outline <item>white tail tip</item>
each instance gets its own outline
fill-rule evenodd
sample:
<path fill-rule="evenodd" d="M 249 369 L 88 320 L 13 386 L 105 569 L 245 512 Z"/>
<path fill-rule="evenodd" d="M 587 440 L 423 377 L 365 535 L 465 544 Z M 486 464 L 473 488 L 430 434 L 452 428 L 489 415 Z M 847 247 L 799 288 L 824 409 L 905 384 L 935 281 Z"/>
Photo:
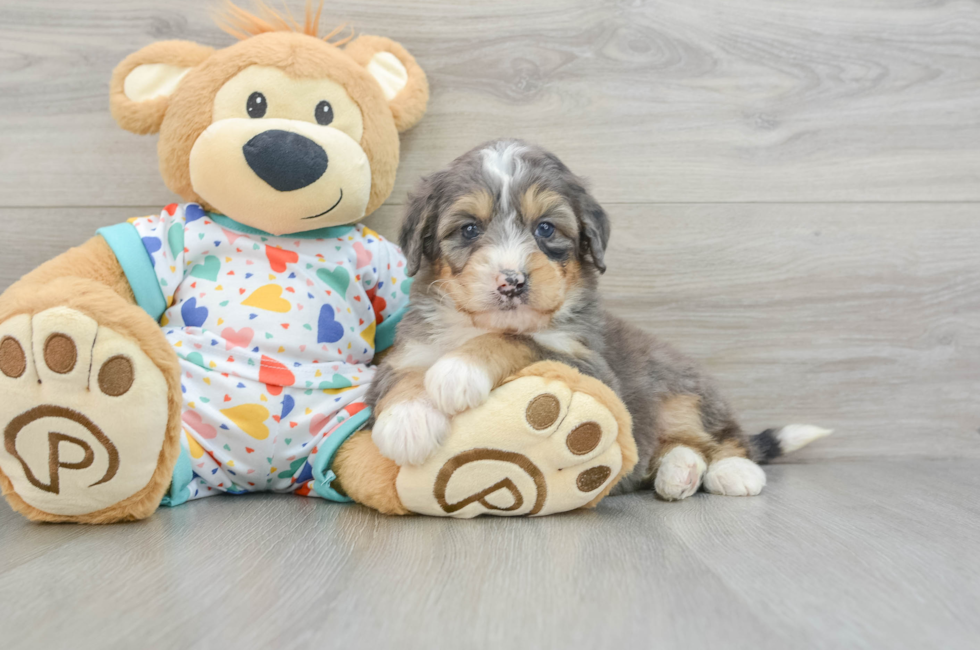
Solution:
<path fill-rule="evenodd" d="M 812 425 L 800 424 L 792 424 L 786 426 L 779 430 L 776 436 L 780 444 L 781 451 L 785 454 L 792 452 L 816 440 L 827 436 L 834 432 L 831 430 Z"/>

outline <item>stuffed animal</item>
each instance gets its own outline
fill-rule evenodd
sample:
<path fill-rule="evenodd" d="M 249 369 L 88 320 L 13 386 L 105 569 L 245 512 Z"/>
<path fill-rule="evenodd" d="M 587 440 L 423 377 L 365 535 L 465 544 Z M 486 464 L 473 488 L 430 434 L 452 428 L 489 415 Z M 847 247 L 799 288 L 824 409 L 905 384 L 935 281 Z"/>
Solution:
<path fill-rule="evenodd" d="M 376 355 L 391 345 L 411 287 L 400 249 L 358 222 L 383 203 L 392 190 L 399 158 L 399 132 L 411 128 L 425 113 L 428 91 L 425 74 L 404 47 L 382 36 L 318 37 L 319 12 L 307 11 L 305 25 L 266 9 L 255 15 L 229 4 L 223 24 L 240 42 L 220 50 L 184 41 L 155 42 L 128 57 L 116 68 L 111 81 L 111 112 L 121 127 L 138 134 L 159 133 L 159 163 L 164 182 L 187 202 L 165 206 L 163 212 L 99 230 L 95 237 L 27 274 L 0 297 L 0 428 L 0 484 L 11 507 L 33 520 L 102 523 L 146 518 L 157 509 L 214 494 L 271 491 L 363 503 L 384 512 L 466 517 L 483 513 L 543 515 L 597 503 L 636 462 L 628 412 L 608 387 L 557 363 L 533 365 L 496 390 L 485 405 L 456 416 L 448 444 L 423 465 L 400 468 L 380 454 L 363 426 L 370 416 L 364 402 Z"/>

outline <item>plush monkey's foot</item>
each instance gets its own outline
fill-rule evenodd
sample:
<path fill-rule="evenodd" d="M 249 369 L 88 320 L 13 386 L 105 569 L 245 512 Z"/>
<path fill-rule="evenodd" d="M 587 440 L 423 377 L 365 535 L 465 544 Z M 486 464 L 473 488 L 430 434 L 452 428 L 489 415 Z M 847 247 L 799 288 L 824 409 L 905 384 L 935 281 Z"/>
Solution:
<path fill-rule="evenodd" d="M 401 467 L 395 482 L 398 498 L 407 510 L 421 514 L 467 518 L 483 514 L 510 516 L 553 514 L 596 504 L 635 465 L 637 456 L 628 411 L 608 387 L 563 365 L 545 361 L 532 366 L 492 392 L 487 402 L 454 417 L 447 441 L 422 465 Z"/>
<path fill-rule="evenodd" d="M 172 454 L 161 453 L 168 438 L 168 384 L 163 374 L 136 343 L 74 309 L 55 307 L 33 315 L 21 314 L 0 324 L 0 429 L 3 433 L 0 462 L 3 491 L 14 508 L 34 520 L 100 523 L 145 517 L 155 510 L 169 482 L 169 468 L 157 468 L 162 463 L 173 464 Z"/>

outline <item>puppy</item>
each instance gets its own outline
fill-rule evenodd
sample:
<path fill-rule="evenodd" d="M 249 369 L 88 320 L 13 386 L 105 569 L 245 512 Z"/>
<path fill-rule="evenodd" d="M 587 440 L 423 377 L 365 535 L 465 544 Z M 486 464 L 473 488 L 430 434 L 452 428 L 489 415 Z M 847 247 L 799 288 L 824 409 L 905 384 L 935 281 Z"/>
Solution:
<path fill-rule="evenodd" d="M 367 400 L 374 408 L 373 439 L 383 454 L 401 464 L 420 464 L 442 443 L 450 429 L 448 416 L 483 403 L 493 388 L 520 369 L 539 360 L 558 360 L 601 380 L 616 391 L 632 415 L 639 458 L 636 470 L 616 487 L 618 493 L 651 486 L 662 499 L 673 500 L 686 498 L 703 486 L 711 494 L 756 495 L 765 486 L 765 474 L 756 462 L 767 461 L 830 432 L 816 427 L 794 425 L 748 437 L 741 430 L 728 404 L 695 364 L 665 344 L 601 309 L 598 285 L 610 232 L 608 216 L 575 175 L 552 153 L 518 140 L 499 140 L 484 144 L 459 157 L 446 169 L 425 178 L 412 198 L 400 237 L 410 276 L 415 275 L 409 309 L 399 326 L 396 345 L 378 369 Z"/>

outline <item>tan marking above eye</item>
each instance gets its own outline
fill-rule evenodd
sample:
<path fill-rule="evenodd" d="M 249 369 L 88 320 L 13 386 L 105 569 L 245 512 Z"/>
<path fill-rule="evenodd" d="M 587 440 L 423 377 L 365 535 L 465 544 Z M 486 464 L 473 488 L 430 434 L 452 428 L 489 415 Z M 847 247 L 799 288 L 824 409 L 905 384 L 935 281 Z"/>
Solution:
<path fill-rule="evenodd" d="M 561 408 L 559 400 L 553 395 L 548 393 L 544 393 L 537 396 L 531 400 L 526 409 L 526 418 L 531 427 L 537 430 L 542 430 L 551 426 L 559 417 Z"/>
<path fill-rule="evenodd" d="M 521 197 L 521 212 L 526 224 L 531 224 L 540 217 L 551 211 L 556 212 L 555 217 L 561 220 L 569 219 L 574 221 L 574 213 L 563 196 L 551 190 L 542 189 L 539 185 L 534 184 Z"/>
<path fill-rule="evenodd" d="M 480 189 L 472 193 L 467 194 L 457 199 L 453 204 L 452 211 L 458 213 L 471 215 L 484 222 L 489 221 L 493 213 L 493 198 L 487 190 Z"/>
<path fill-rule="evenodd" d="M 23 375 L 26 369 L 26 356 L 22 347 L 18 341 L 12 337 L 6 335 L 0 343 L 0 372 L 11 378 L 18 378 Z"/>
<path fill-rule="evenodd" d="M 602 429 L 596 422 L 587 422 L 577 426 L 566 438 L 566 446 L 574 455 L 584 455 L 594 450 L 600 443 L 602 436 Z"/>
<path fill-rule="evenodd" d="M 580 473 L 576 480 L 577 488 L 582 492 L 590 492 L 595 490 L 604 484 L 611 474 L 611 469 L 607 466 L 601 465 L 586 470 Z"/>
<path fill-rule="evenodd" d="M 134 382 L 134 372 L 133 365 L 129 358 L 121 355 L 116 355 L 107 360 L 100 369 L 98 377 L 98 383 L 101 391 L 105 394 L 111 396 L 120 396 L 128 392 Z"/>
<path fill-rule="evenodd" d="M 77 361 L 77 350 L 73 341 L 69 336 L 59 333 L 53 333 L 47 339 L 44 346 L 44 360 L 49 369 L 58 374 L 67 374 L 73 370 Z"/>

